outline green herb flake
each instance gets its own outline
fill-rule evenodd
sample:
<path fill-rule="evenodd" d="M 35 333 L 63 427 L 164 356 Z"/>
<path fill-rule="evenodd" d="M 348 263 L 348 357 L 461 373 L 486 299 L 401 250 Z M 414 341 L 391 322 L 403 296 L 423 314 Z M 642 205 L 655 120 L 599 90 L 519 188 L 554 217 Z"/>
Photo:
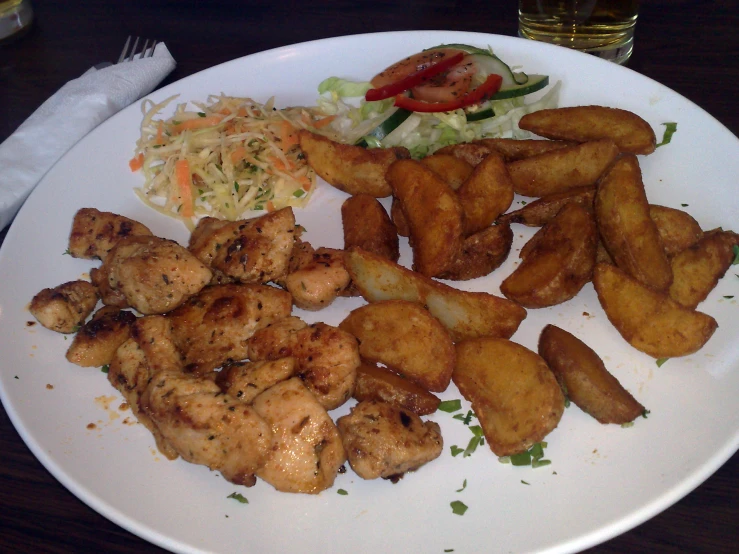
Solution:
<path fill-rule="evenodd" d="M 476 417 L 472 411 L 470 410 L 469 409 L 466 415 L 458 414 L 452 417 L 455 419 L 461 420 L 465 425 L 469 425 L 470 422 L 472 417 Z"/>
<path fill-rule="evenodd" d="M 683 207 L 687 207 L 690 205 L 686 203 L 681 203 L 681 206 Z"/>
<path fill-rule="evenodd" d="M 460 399 L 441 401 L 437 409 L 444 412 L 448 413 L 452 413 L 457 411 L 462 408 L 461 401 Z"/>
<path fill-rule="evenodd" d="M 448 549 L 444 549 L 444 552 L 447 553 L 454 552 L 454 549 L 450 548 Z"/>
<path fill-rule="evenodd" d="M 641 414 L 643 418 L 647 419 L 649 414 L 651 413 L 650 410 L 645 409 Z"/>
<path fill-rule="evenodd" d="M 453 514 L 463 516 L 468 509 L 468 505 L 467 507 L 462 501 L 455 500 L 450 503 L 452 510 Z"/>
<path fill-rule="evenodd" d="M 551 465 L 551 461 L 547 459 L 534 459 L 531 464 L 532 468 L 536 469 L 537 468 L 546 466 Z"/>
<path fill-rule="evenodd" d="M 474 426 L 470 426 L 469 428 L 473 435 L 468 444 L 466 449 L 465 449 L 463 457 L 467 457 L 474 453 L 478 446 L 482 444 L 484 439 L 483 434 L 482 428 L 478 425 Z"/>
<path fill-rule="evenodd" d="M 341 489 L 341 488 L 337 490 L 337 494 L 345 496 L 349 494 L 348 493 L 345 489 Z"/>
<path fill-rule="evenodd" d="M 506 464 L 510 464 L 511 462 L 510 456 L 502 456 L 497 458 L 500 463 Z"/>
<path fill-rule="evenodd" d="M 452 457 L 456 457 L 456 456 L 461 453 L 465 450 L 456 445 L 451 445 L 450 449 Z"/>
<path fill-rule="evenodd" d="M 522 200 L 521 202 L 520 200 L 521 205 L 524 206 L 528 203 L 527 202 Z"/>
<path fill-rule="evenodd" d="M 656 364 L 659 368 L 660 367 L 670 359 L 668 358 L 660 358 L 656 360 Z"/>
<path fill-rule="evenodd" d="M 206 114 L 202 112 L 198 112 L 197 115 L 202 118 L 205 118 L 206 116 Z"/>
<path fill-rule="evenodd" d="M 248 502 L 247 498 L 242 495 L 242 494 L 235 492 L 231 494 L 226 498 L 232 498 L 243 504 L 248 504 Z"/>
<path fill-rule="evenodd" d="M 733 247 L 734 258 L 732 262 L 732 265 L 739 265 L 739 245 L 734 244 Z"/>
<path fill-rule="evenodd" d="M 530 466 L 532 462 L 531 452 L 525 451 L 520 453 L 514 454 L 510 456 L 510 460 L 513 466 Z"/>
<path fill-rule="evenodd" d="M 234 189 L 236 193 L 238 193 L 240 189 L 238 182 L 234 181 Z"/>
<path fill-rule="evenodd" d="M 626 422 L 621 424 L 621 427 L 624 428 L 629 428 L 634 426 L 634 422 L 632 421 L 628 422 Z"/>
<path fill-rule="evenodd" d="M 723 298 L 728 299 L 733 299 L 734 297 L 733 295 L 729 295 L 727 296 L 723 296 Z"/>
<path fill-rule="evenodd" d="M 467 486 L 467 481 L 465 478 L 464 480 L 461 488 L 456 490 L 457 493 L 461 492 L 465 490 Z"/>
<path fill-rule="evenodd" d="M 521 483 L 526 485 L 530 485 L 530 483 L 524 480 L 521 480 Z"/>
<path fill-rule="evenodd" d="M 677 130 L 677 122 L 668 122 L 662 124 L 665 128 L 662 141 L 655 146 L 659 147 L 670 143 L 673 135 Z"/>
<path fill-rule="evenodd" d="M 101 372 L 105 373 L 105 374 L 109 373 L 109 366 L 110 365 L 106 364 L 101 367 Z"/>
<path fill-rule="evenodd" d="M 306 192 L 301 189 L 297 189 L 293 194 L 294 197 L 298 198 L 302 197 L 305 193 Z"/>
<path fill-rule="evenodd" d="M 63 253 L 63 255 L 71 255 L 71 251 L 68 247 Z"/>

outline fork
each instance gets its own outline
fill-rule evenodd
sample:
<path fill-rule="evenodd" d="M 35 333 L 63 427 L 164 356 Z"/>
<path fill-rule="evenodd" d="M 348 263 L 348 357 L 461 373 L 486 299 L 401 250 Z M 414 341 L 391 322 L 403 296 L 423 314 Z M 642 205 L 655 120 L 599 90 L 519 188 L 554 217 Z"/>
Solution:
<path fill-rule="evenodd" d="M 130 52 L 128 51 L 132 36 L 129 35 L 124 45 L 123 49 L 117 62 L 116 63 L 128 62 L 136 59 L 140 59 L 153 56 L 157 41 L 155 40 L 151 41 L 151 45 L 149 45 L 149 39 L 145 40 L 143 47 L 140 51 L 136 51 L 141 37 L 136 37 Z"/>

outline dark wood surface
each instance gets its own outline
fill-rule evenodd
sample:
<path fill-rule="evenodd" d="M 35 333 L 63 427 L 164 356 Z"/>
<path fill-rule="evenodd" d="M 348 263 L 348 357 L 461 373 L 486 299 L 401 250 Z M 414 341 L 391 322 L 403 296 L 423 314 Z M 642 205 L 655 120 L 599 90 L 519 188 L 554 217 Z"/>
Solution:
<path fill-rule="evenodd" d="M 36 0 L 36 24 L 24 38 L 0 46 L 0 142 L 10 135 L 40 104 L 65 83 L 98 62 L 116 58 L 127 35 L 140 35 L 165 41 L 179 65 L 163 85 L 213 65 L 259 51 L 288 44 L 327 37 L 390 30 L 445 29 L 516 35 L 517 19 L 514 0 L 473 3 L 437 0 L 392 2 L 386 0 L 289 2 L 274 0 L 201 2 L 189 0 L 70 1 Z M 636 48 L 629 67 L 683 94 L 726 125 L 735 135 L 739 133 L 739 31 L 739 1 L 653 0 L 642 3 L 636 34 Z M 66 553 L 75 552 L 140 553 L 163 552 L 98 515 L 61 486 L 32 455 L 13 428 L 4 410 L 0 410 L 0 552 Z M 721 469 L 687 497 L 639 527 L 589 551 L 595 553 L 681 553 L 685 552 L 720 553 L 736 552 L 739 515 L 739 455 L 734 455 Z"/>

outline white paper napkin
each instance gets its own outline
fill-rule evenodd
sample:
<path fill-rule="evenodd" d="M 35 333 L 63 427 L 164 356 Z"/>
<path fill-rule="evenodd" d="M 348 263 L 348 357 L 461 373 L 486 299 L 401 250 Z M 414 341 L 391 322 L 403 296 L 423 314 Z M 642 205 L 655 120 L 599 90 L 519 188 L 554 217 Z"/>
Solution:
<path fill-rule="evenodd" d="M 152 57 L 109 66 L 99 70 L 92 68 L 80 77 L 69 82 L 44 103 L 6 140 L 0 146 L 0 231 L 10 222 L 32 190 L 51 167 L 77 142 L 101 123 L 120 110 L 148 94 L 175 68 L 175 61 L 164 44 L 159 42 Z"/>

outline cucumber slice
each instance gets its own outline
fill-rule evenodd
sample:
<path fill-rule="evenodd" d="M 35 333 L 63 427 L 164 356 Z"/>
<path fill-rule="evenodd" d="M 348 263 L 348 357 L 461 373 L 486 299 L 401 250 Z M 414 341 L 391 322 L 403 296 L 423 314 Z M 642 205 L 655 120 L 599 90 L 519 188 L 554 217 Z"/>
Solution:
<path fill-rule="evenodd" d="M 523 72 L 513 72 L 508 65 L 492 53 L 492 51 L 460 43 L 454 43 L 441 45 L 425 50 L 433 50 L 441 48 L 452 48 L 463 51 L 475 57 L 475 61 L 488 75 L 494 73 L 503 76 L 503 86 L 523 85 L 528 81 L 529 77 Z"/>
<path fill-rule="evenodd" d="M 495 94 L 489 100 L 498 100 L 512 98 L 527 95 L 542 89 L 549 84 L 549 77 L 545 75 L 529 75 L 527 83 L 508 86 L 504 86 Z"/>
<path fill-rule="evenodd" d="M 384 138 L 404 122 L 413 112 L 400 108 L 399 107 L 396 111 L 383 121 L 369 133 L 365 136 L 373 137 L 377 142 Z M 368 146 L 368 142 L 363 137 L 355 143 L 356 145 L 366 147 Z"/>
<path fill-rule="evenodd" d="M 478 121 L 494 117 L 495 113 L 492 108 L 486 108 L 475 112 L 466 114 L 466 118 L 467 122 L 471 122 Z"/>

